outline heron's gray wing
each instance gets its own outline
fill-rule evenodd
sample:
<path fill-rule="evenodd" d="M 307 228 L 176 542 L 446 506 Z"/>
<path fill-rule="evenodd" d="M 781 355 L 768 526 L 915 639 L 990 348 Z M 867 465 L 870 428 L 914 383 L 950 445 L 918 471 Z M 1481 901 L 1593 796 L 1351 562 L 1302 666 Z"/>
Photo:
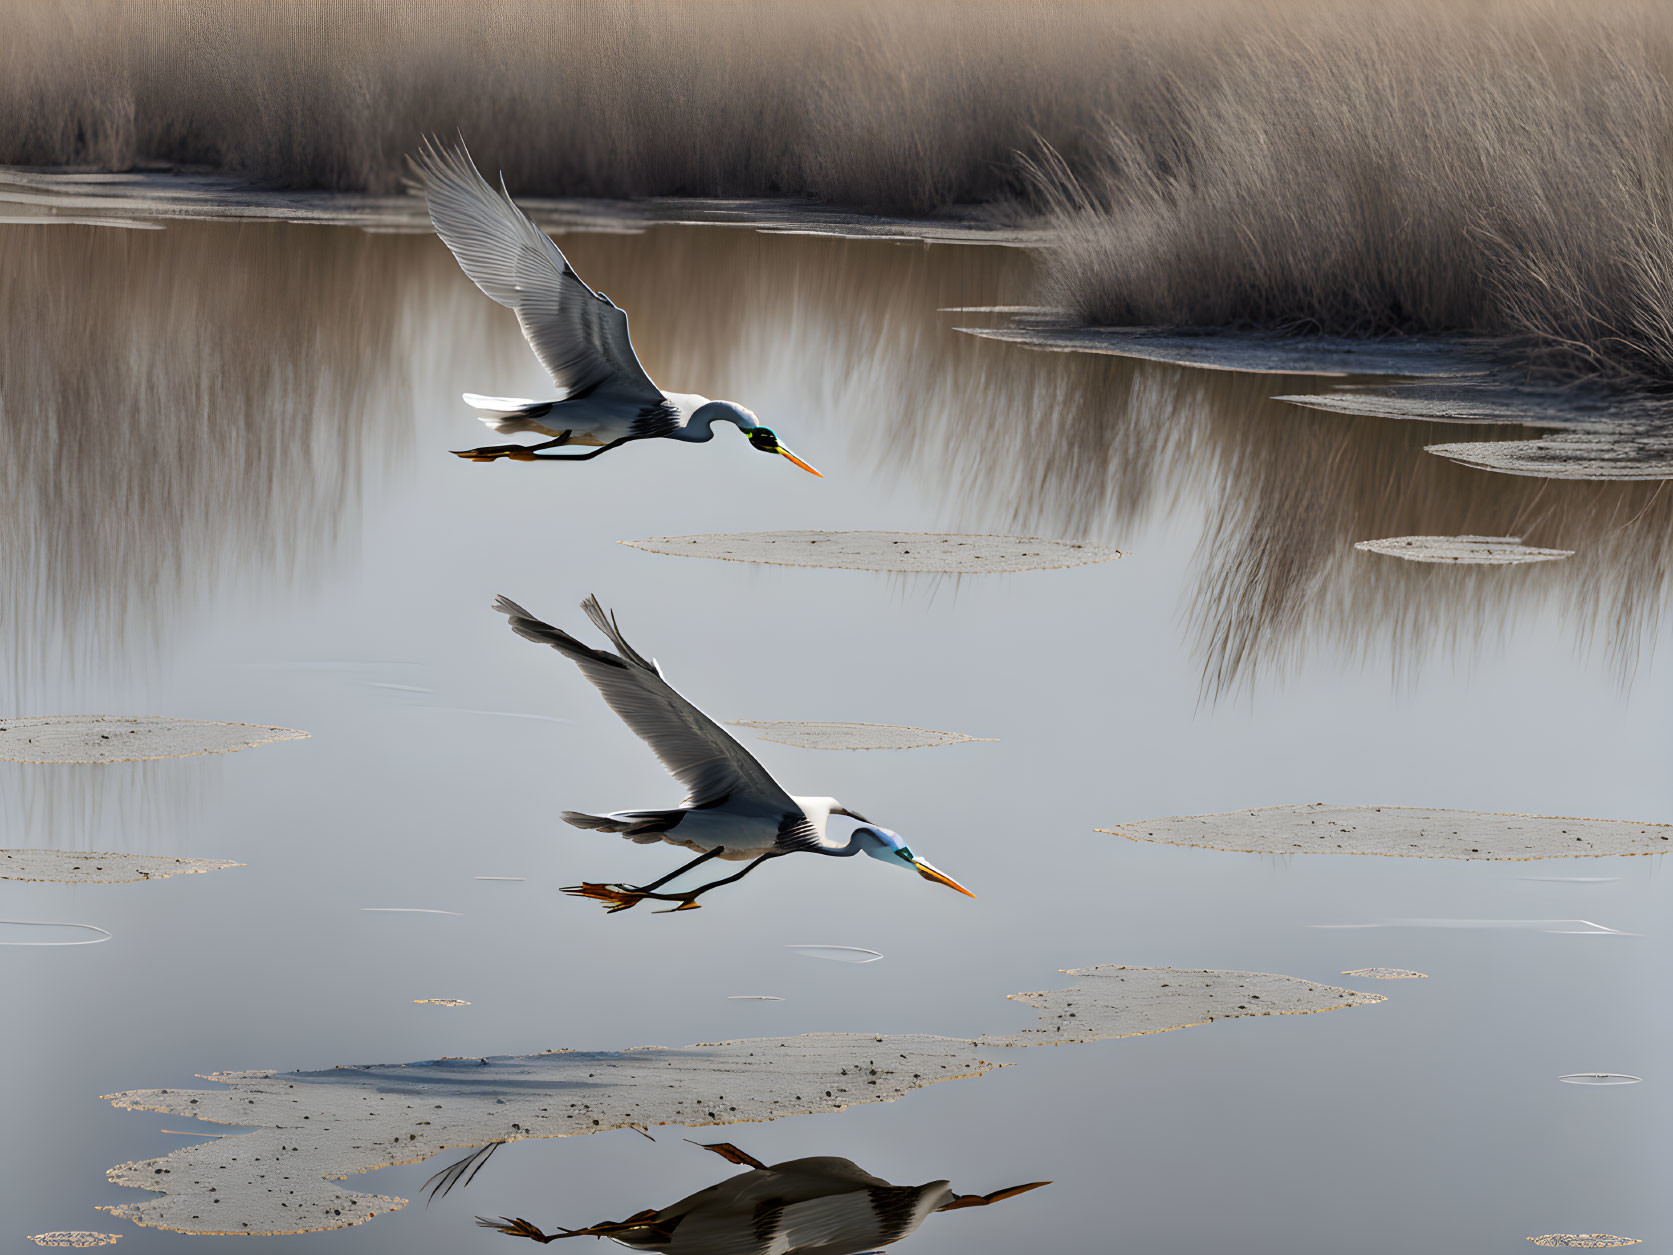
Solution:
<path fill-rule="evenodd" d="M 512 629 L 526 639 L 551 646 L 574 662 L 628 727 L 648 745 L 671 774 L 687 788 L 686 806 L 702 808 L 732 798 L 751 801 L 780 813 L 798 813 L 800 808 L 746 749 L 667 683 L 654 664 L 625 641 L 614 621 L 591 596 L 582 605 L 587 614 L 621 651 L 619 655 L 592 648 L 560 629 L 542 621 L 502 595 L 492 607 L 509 617 Z"/>
<path fill-rule="evenodd" d="M 571 399 L 599 391 L 648 404 L 662 402 L 662 393 L 647 376 L 630 343 L 626 313 L 581 280 L 555 243 L 513 202 L 503 186 L 497 193 L 481 176 L 462 143 L 445 151 L 426 139 L 412 161 L 426 199 L 432 223 L 469 278 L 489 297 L 513 310 L 533 351 Z"/>

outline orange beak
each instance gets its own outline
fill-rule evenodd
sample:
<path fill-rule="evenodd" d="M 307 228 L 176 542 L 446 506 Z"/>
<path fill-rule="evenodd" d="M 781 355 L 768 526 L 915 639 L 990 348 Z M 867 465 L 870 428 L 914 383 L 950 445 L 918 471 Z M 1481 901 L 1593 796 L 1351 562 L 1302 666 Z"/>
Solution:
<path fill-rule="evenodd" d="M 924 878 L 944 885 L 970 897 L 975 898 L 975 894 L 932 865 L 920 859 L 913 859 L 912 863 L 914 867 Z"/>
<path fill-rule="evenodd" d="M 817 477 L 823 477 L 821 472 L 780 445 L 776 451 L 785 457 L 795 465 Z"/>

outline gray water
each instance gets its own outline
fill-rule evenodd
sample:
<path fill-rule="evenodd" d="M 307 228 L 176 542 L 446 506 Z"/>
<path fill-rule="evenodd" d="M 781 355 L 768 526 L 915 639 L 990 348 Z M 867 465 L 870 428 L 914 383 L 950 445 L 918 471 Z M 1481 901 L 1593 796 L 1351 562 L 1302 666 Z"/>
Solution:
<path fill-rule="evenodd" d="M 1022 350 L 958 335 L 945 308 L 1026 300 L 1030 259 L 1018 250 L 829 240 L 697 227 L 563 238 L 575 267 L 631 313 L 639 354 L 659 384 L 743 401 L 828 476 L 817 481 L 724 435 L 705 447 L 630 447 L 581 466 L 462 463 L 445 452 L 484 441 L 459 392 L 539 396 L 546 386 L 510 315 L 479 296 L 434 238 L 319 226 L 175 224 L 162 231 L 15 225 L 0 228 L 0 297 L 14 314 L 0 343 L 1 711 L 172 715 L 306 728 L 313 738 L 211 757 L 103 767 L 0 765 L 1 844 L 238 859 L 247 867 L 147 884 L 73 887 L 0 881 L 0 917 L 96 924 L 109 943 L 0 950 L 6 1116 L 0 1241 L 63 1228 L 122 1232 L 125 1253 L 245 1247 L 132 1226 L 91 1209 L 136 1199 L 103 1171 L 186 1143 L 169 1122 L 101 1102 L 112 1090 L 191 1086 L 195 1074 L 840 1031 L 983 1033 L 1030 1022 L 1006 993 L 1054 987 L 1057 969 L 1106 963 L 1259 970 L 1375 990 L 1387 1003 L 1019 1054 L 1013 1067 L 842 1113 L 709 1130 L 767 1161 L 839 1154 L 896 1183 L 948 1178 L 964 1193 L 1050 1178 L 1056 1184 L 996 1207 L 931 1218 L 902 1250 L 1521 1251 L 1534 1233 L 1607 1231 L 1665 1243 L 1670 1017 L 1662 987 L 1669 891 L 1659 858 L 1486 864 L 1308 856 L 1287 860 L 1131 843 L 1093 830 L 1148 817 L 1317 800 L 1672 821 L 1664 603 L 1673 508 L 1660 486 L 1542 482 L 1462 469 L 1422 450 L 1482 430 L 1340 418 L 1266 400 L 1325 385 Z M 659 876 L 679 855 L 564 827 L 558 810 L 673 805 L 680 791 L 570 665 L 512 636 L 487 605 L 498 592 L 571 629 L 594 591 L 684 693 L 717 717 L 914 723 L 998 740 L 906 752 L 826 753 L 743 739 L 794 793 L 830 793 L 888 825 L 980 895 L 975 902 L 872 864 L 792 858 L 680 915 L 607 915 L 560 885 Z M 665 1204 L 729 1171 L 666 1129 L 509 1144 L 467 1189 L 350 1230 L 273 1240 L 301 1249 L 391 1252 L 505 1249 L 475 1213 L 573 1227 Z M 1013 531 L 1118 545 L 1117 563 L 957 582 L 662 558 L 614 543 L 647 535 L 794 528 Z M 1408 565 L 1351 549 L 1361 538 L 1461 533 L 1516 534 L 1578 554 L 1536 567 L 1468 571 Z M 1331 929 L 1312 926 L 1422 919 L 1587 918 L 1632 937 L 1495 929 Z M 453 1153 L 350 1183 L 408 1199 Z M 790 944 L 857 945 L 887 955 L 865 966 L 810 961 Z M 1610 1089 L 1558 1083 L 1574 1071 L 1631 1072 L 1647 1083 Z M 1373 964 L 1428 972 L 1424 981 L 1363 982 L 1337 974 Z"/>

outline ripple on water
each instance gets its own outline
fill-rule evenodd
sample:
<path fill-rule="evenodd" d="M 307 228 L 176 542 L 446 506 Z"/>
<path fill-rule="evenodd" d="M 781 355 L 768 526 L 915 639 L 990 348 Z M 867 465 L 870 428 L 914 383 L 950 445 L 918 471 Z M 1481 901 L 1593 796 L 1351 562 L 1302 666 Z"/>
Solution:
<path fill-rule="evenodd" d="M 826 945 L 790 945 L 785 948 L 807 957 L 832 961 L 857 964 L 874 962 L 885 957 L 881 952 L 857 947 Z"/>
<path fill-rule="evenodd" d="M 0 944 L 19 946 L 66 946 L 96 944 L 110 940 L 111 934 L 107 931 L 92 925 L 56 922 L 0 920 Z"/>
<path fill-rule="evenodd" d="M 658 537 L 620 542 L 653 553 L 775 565 L 831 568 L 899 573 L 956 574 L 1002 573 L 1069 567 L 1110 561 L 1121 556 L 1120 550 L 1097 545 L 1010 536 L 873 532 L 786 531 Z"/>

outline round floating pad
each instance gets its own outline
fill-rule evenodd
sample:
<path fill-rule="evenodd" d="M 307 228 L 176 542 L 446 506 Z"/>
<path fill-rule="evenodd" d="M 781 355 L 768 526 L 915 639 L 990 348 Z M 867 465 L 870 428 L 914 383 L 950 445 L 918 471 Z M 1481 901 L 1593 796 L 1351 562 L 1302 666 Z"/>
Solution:
<path fill-rule="evenodd" d="M 1418 562 L 1461 565 L 1512 565 L 1556 560 L 1572 556 L 1574 551 L 1526 546 L 1519 537 L 1453 536 L 1409 536 L 1356 542 L 1355 549 Z"/>
<path fill-rule="evenodd" d="M 1101 546 L 1030 538 L 982 535 L 870 532 L 789 531 L 661 537 L 620 542 L 653 553 L 777 565 L 832 568 L 884 572 L 958 575 L 1060 568 L 1110 561 L 1121 556 L 1120 550 Z"/>
<path fill-rule="evenodd" d="M 1274 974 L 1215 970 L 1193 970 L 1102 965 L 1081 969 L 1065 969 L 1063 974 L 1082 978 L 1069 989 L 1009 996 L 1039 1011 L 1036 1026 L 1005 1035 L 988 1035 L 978 1039 L 981 1045 L 1011 1046 L 1058 1045 L 1166 1032 L 1225 1019 L 1287 1014 L 1307 1014 L 1385 1002 L 1384 997 Z"/>
<path fill-rule="evenodd" d="M 86 1231 L 58 1231 L 30 1236 L 30 1240 L 40 1246 L 55 1247 L 95 1247 L 114 1243 L 120 1239 L 121 1235 Z"/>
<path fill-rule="evenodd" d="M 1135 840 L 1249 853 L 1288 854 L 1307 853 L 1494 860 L 1643 855 L 1673 852 L 1673 826 L 1638 822 L 1521 815 L 1390 806 L 1344 806 L 1318 803 L 1259 808 L 1243 811 L 1139 821 L 1099 830 Z"/>
<path fill-rule="evenodd" d="M 1587 1248 L 1592 1249 L 1627 1246 L 1639 1244 L 1641 1240 L 1605 1234 L 1550 1234 L 1528 1238 L 1535 1245 L 1554 1247 Z"/>
<path fill-rule="evenodd" d="M 173 858 L 165 856 L 29 849 L 0 850 L 0 879 L 37 882 L 70 883 L 123 883 L 160 879 L 186 874 L 195 874 L 244 866 L 232 861 Z"/>
<path fill-rule="evenodd" d="M 66 715 L 60 716 L 0 717 L 0 759 L 31 763 L 115 763 L 231 752 L 270 742 L 308 738 L 310 733 L 281 727 L 147 716 Z"/>
<path fill-rule="evenodd" d="M 414 1005 L 433 1005 L 454 1008 L 471 1006 L 470 1002 L 464 1000 L 447 998 L 424 999 L 414 1000 Z"/>
<path fill-rule="evenodd" d="M 1368 968 L 1344 971 L 1342 974 L 1351 976 L 1382 980 L 1401 979 L 1422 979 L 1427 978 L 1427 974 L 1411 970 L 1382 967 L 1368 967 Z"/>
<path fill-rule="evenodd" d="M 968 742 L 995 740 L 958 733 L 900 725 L 846 722 L 765 721 L 734 720 L 729 725 L 754 729 L 763 740 L 803 748 L 829 750 L 903 749 L 940 746 Z"/>

